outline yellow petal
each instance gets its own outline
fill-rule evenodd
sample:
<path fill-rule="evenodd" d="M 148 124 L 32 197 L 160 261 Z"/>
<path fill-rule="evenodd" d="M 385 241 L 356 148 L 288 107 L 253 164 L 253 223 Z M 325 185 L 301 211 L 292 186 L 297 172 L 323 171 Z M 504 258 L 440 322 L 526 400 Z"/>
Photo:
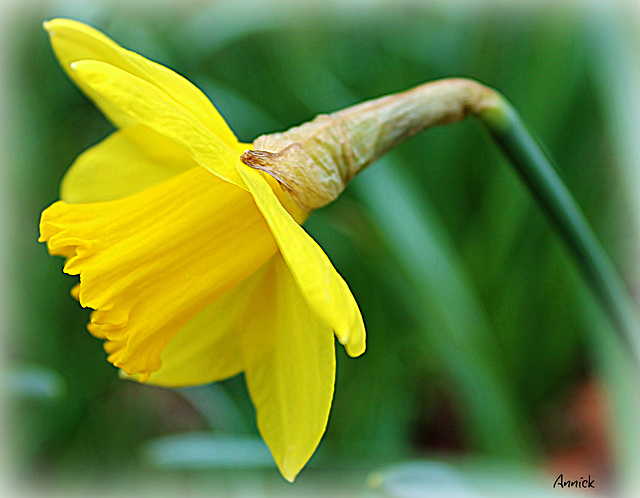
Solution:
<path fill-rule="evenodd" d="M 331 405 L 335 379 L 335 350 L 333 334 L 329 326 L 312 311 L 299 290 L 288 268 L 281 257 L 276 257 L 267 266 L 261 283 L 254 291 L 245 320 L 240 330 L 240 341 L 249 392 L 256 408 L 259 429 L 284 477 L 291 482 L 313 454 L 325 430 Z"/>
<path fill-rule="evenodd" d="M 135 122 L 145 125 L 181 146 L 198 163 L 220 177 L 228 181 L 244 188 L 244 184 L 239 176 L 235 167 L 235 161 L 239 154 L 241 146 L 237 144 L 233 150 L 219 141 L 217 137 L 204 127 L 189 113 L 169 96 L 156 87 L 141 79 L 106 63 L 93 61 L 79 61 L 72 64 L 72 69 L 76 74 L 78 79 L 103 99 L 132 118 Z"/>
<path fill-rule="evenodd" d="M 335 269 L 324 252 L 317 244 L 290 215 L 282 205 L 261 173 L 237 161 L 237 168 L 265 218 L 275 238 L 279 248 L 302 294 L 313 311 L 325 321 L 334 331 L 339 341 L 346 346 L 347 353 L 351 356 L 358 356 L 365 351 L 365 329 L 358 306 L 347 285 Z"/>
<path fill-rule="evenodd" d="M 89 330 L 95 335 L 109 340 L 105 345 L 110 361 L 128 373 L 147 375 L 161 367 L 160 354 L 171 338 L 207 305 L 243 281 L 277 252 L 274 240 L 264 220 L 247 192 L 219 179 L 202 168 L 193 169 L 131 196 L 108 202 L 70 205 L 60 200 L 42 212 L 40 241 L 46 241 L 50 252 L 67 257 L 64 272 L 80 275 L 79 299 L 82 306 L 94 309 Z"/>
<path fill-rule="evenodd" d="M 62 66 L 72 79 L 91 97 L 95 96 L 76 75 L 71 69 L 71 63 L 82 60 L 93 60 L 107 63 L 145 81 L 171 97 L 174 102 L 220 140 L 232 147 L 237 143 L 236 137 L 210 101 L 202 92 L 186 79 L 167 68 L 123 48 L 100 32 L 89 26 L 79 22 L 67 19 L 54 19 L 43 24 L 50 36 L 53 49 Z M 130 124 L 130 118 L 118 110 L 111 107 L 98 98 L 98 104 L 119 128 Z"/>
<path fill-rule="evenodd" d="M 61 199 L 72 204 L 106 201 L 113 200 L 128 196 L 168 179 L 197 165 L 185 151 L 170 140 L 145 126 L 138 124 L 125 129 L 117 131 L 98 144 L 90 148 L 78 157 L 64 176 L 61 185 Z"/>

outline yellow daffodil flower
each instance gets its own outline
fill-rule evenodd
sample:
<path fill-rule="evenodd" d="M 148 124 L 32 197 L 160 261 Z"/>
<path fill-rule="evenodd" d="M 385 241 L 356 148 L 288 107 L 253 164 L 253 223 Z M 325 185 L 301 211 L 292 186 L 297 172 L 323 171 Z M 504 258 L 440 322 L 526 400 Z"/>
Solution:
<path fill-rule="evenodd" d="M 326 428 L 335 382 L 334 333 L 352 357 L 364 353 L 366 335 L 359 309 L 349 289 L 320 247 L 300 226 L 310 212 L 298 205 L 269 174 L 245 165 L 239 158 L 251 145 L 240 143 L 210 101 L 193 85 L 173 71 L 121 47 L 95 29 L 73 20 L 57 19 L 44 23 L 56 55 L 68 75 L 96 104 L 118 130 L 78 157 L 62 180 L 61 199 L 42 212 L 39 240 L 47 243 L 49 253 L 65 257 L 64 271 L 81 279 L 73 291 L 82 306 L 93 309 L 88 331 L 104 340 L 109 361 L 136 381 L 169 387 L 188 386 L 213 382 L 244 372 L 261 433 L 284 477 L 292 481 L 314 452 Z"/>

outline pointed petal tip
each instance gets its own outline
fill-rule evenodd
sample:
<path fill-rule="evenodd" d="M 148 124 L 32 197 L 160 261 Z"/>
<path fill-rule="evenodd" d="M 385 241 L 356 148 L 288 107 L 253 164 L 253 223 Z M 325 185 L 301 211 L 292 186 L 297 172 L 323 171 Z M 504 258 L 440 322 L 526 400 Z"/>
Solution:
<path fill-rule="evenodd" d="M 43 21 L 42 26 L 49 36 L 52 37 L 56 34 L 56 29 L 55 31 L 56 24 L 58 24 L 60 20 L 59 18 L 55 18 Z"/>
<path fill-rule="evenodd" d="M 282 465 L 278 465 L 280 471 L 282 476 L 290 483 L 294 483 L 297 476 L 302 469 L 302 466 L 295 468 L 295 466 L 292 466 L 286 462 L 282 462 Z M 286 456 L 285 459 L 286 461 Z"/>
<path fill-rule="evenodd" d="M 77 60 L 69 63 L 69 69 L 74 72 L 78 74 L 86 74 L 96 70 L 96 68 L 107 66 L 107 64 L 102 62 L 91 60 Z"/>

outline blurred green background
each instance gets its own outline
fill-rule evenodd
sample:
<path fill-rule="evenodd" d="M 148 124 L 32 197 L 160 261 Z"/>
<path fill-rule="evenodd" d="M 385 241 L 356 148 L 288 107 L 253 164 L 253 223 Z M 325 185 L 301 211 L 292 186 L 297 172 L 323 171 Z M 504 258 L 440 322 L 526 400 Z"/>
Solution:
<path fill-rule="evenodd" d="M 10 74 L 7 160 L 9 242 L 3 255 L 9 263 L 4 385 L 7 402 L 5 450 L 11 462 L 11 483 L 64 496 L 81 490 L 118 495 L 156 489 L 157 493 L 218 496 L 442 496 L 446 491 L 465 496 L 492 496 L 497 490 L 548 494 L 557 475 L 595 477 L 600 490 L 627 486 L 638 467 L 637 387 L 624 355 L 571 258 L 523 186 L 478 124 L 470 121 L 429 131 L 407 142 L 355 179 L 339 200 L 312 215 L 306 226 L 346 279 L 360 305 L 369 335 L 366 355 L 352 360 L 338 347 L 338 378 L 329 427 L 315 456 L 293 486 L 281 479 L 256 431 L 253 410 L 241 376 L 215 385 L 172 391 L 120 381 L 98 342 L 84 330 L 88 315 L 68 294 L 74 282 L 36 241 L 39 213 L 57 198 L 59 180 L 76 156 L 111 132 L 111 126 L 65 76 L 53 56 L 40 22 L 53 17 L 70 17 L 94 25 L 120 43 L 187 76 L 211 98 L 242 142 L 296 125 L 316 115 L 442 77 L 463 76 L 477 79 L 507 94 L 551 154 L 605 247 L 632 288 L 637 284 L 635 182 L 640 170 L 640 68 L 639 16 L 623 4 L 582 3 L 536 6 L 532 3 L 444 2 L 206 2 L 170 6 L 168 2 L 34 2 L 12 11 L 4 35 L 11 48 L 4 74 Z"/>

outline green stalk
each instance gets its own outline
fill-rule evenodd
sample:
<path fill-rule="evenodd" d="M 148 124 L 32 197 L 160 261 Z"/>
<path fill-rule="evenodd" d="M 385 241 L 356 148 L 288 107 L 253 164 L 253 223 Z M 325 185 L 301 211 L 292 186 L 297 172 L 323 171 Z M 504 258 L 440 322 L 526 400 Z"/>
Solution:
<path fill-rule="evenodd" d="M 636 367 L 640 372 L 640 324 L 636 309 L 625 284 L 592 231 L 580 209 L 548 158 L 526 128 L 513 106 L 501 95 L 497 94 L 492 102 L 474 115 L 486 126 L 490 134 L 518 172 L 534 196 L 538 201 L 575 255 L 591 286 L 615 325 L 621 340 L 631 356 Z"/>

